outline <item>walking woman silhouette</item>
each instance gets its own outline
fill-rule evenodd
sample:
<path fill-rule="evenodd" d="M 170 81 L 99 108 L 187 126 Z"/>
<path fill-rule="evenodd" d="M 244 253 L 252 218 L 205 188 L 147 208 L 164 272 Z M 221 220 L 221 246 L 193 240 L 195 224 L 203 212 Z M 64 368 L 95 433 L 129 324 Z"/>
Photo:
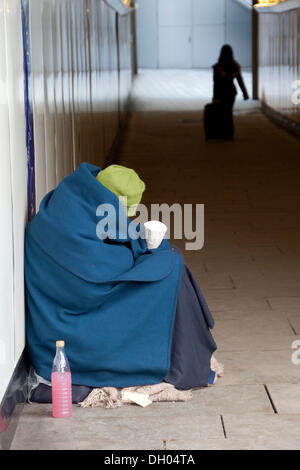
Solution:
<path fill-rule="evenodd" d="M 242 77 L 240 65 L 235 61 L 232 47 L 229 45 L 224 45 L 221 50 L 220 56 L 218 62 L 213 66 L 214 76 L 214 91 L 213 102 L 221 102 L 229 107 L 233 109 L 235 98 L 237 94 L 237 90 L 234 84 L 234 80 L 236 79 L 242 91 L 245 100 L 249 99 L 248 93 Z"/>

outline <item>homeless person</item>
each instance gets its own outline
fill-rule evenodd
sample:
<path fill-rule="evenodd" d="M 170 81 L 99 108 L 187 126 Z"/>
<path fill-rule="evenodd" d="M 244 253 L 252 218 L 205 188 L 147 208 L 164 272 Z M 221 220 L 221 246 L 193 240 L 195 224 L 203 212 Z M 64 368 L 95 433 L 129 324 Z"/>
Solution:
<path fill-rule="evenodd" d="M 201 291 L 192 273 L 186 265 L 179 250 L 164 239 L 158 248 L 149 251 L 144 238 L 131 239 L 126 230 L 145 189 L 145 185 L 133 170 L 117 165 L 112 165 L 104 170 L 84 162 L 78 169 L 63 180 L 56 189 L 47 194 L 42 201 L 38 213 L 27 226 L 25 244 L 26 318 L 27 343 L 32 366 L 39 377 L 50 381 L 56 340 L 63 339 L 66 343 L 66 349 L 71 368 L 73 391 L 78 387 L 79 393 L 75 402 L 83 399 L 92 388 L 141 386 L 168 382 L 182 391 L 215 383 L 217 373 L 211 369 L 211 360 L 216 346 L 210 331 L 214 327 L 214 322 Z M 98 206 L 110 204 L 116 209 L 115 236 L 110 238 L 110 232 L 99 238 L 99 222 L 105 214 L 99 215 Z M 127 196 L 128 206 L 122 206 L 120 196 Z M 126 228 L 120 219 L 126 220 Z"/>

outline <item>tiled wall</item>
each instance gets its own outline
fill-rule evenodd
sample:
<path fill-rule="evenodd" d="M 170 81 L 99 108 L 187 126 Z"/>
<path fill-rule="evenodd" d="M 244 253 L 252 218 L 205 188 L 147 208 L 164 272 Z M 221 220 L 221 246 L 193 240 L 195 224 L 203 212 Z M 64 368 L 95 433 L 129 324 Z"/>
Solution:
<path fill-rule="evenodd" d="M 109 153 L 125 115 L 132 79 L 132 13 L 120 0 L 0 0 L 0 188 L 1 192 L 0 209 L 0 403 L 25 344 L 23 255 L 24 231 L 28 215 L 28 206 L 31 217 L 44 195 L 51 190 L 84 160 L 102 166 Z M 27 184 L 28 180 L 31 188 L 28 193 Z"/>
<path fill-rule="evenodd" d="M 35 150 L 36 157 L 36 182 L 37 206 L 45 193 L 54 188 L 60 180 L 74 169 L 84 160 L 101 166 L 109 152 L 116 136 L 120 123 L 119 109 L 123 113 L 131 86 L 131 14 L 118 14 L 105 0 L 30 0 L 32 65 Z"/>
<path fill-rule="evenodd" d="M 300 6 L 292 10 L 277 12 L 264 12 L 259 14 L 259 45 L 260 49 L 259 56 L 260 65 L 259 72 L 259 80 L 260 96 L 263 102 L 286 117 L 300 124 L 300 82 L 296 83 L 300 78 Z"/>

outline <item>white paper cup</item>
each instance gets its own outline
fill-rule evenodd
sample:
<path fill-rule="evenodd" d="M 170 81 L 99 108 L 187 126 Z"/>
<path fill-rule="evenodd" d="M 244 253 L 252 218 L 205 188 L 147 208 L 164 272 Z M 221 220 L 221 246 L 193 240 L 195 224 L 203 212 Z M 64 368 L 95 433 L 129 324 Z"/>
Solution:
<path fill-rule="evenodd" d="M 145 238 L 149 249 L 155 249 L 159 247 L 168 229 L 166 225 L 158 221 L 149 221 L 144 224 L 145 232 Z"/>

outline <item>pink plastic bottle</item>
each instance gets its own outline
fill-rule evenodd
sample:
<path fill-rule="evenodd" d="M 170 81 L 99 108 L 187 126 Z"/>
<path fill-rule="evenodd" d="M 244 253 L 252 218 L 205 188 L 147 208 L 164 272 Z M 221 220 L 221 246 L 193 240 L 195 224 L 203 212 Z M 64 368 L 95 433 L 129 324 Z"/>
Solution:
<path fill-rule="evenodd" d="M 58 418 L 66 418 L 72 416 L 72 384 L 70 367 L 64 348 L 64 341 L 56 341 L 56 354 L 53 363 L 51 380 L 52 386 L 52 403 L 53 417 Z"/>

